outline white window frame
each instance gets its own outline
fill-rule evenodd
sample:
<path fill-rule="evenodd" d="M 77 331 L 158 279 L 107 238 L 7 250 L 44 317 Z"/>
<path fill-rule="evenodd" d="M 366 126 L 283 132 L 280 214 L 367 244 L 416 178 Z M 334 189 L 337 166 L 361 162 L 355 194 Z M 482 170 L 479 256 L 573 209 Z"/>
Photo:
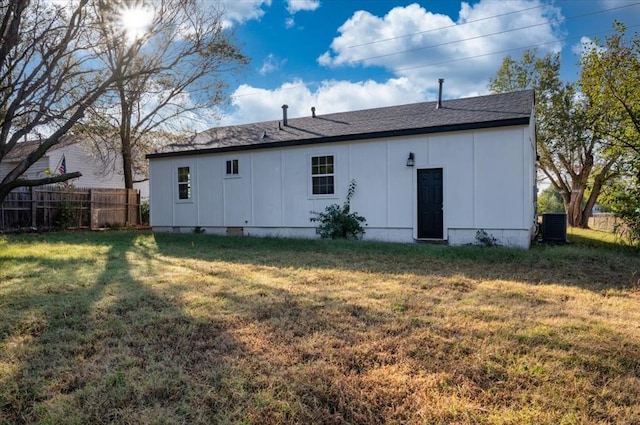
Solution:
<path fill-rule="evenodd" d="M 188 203 L 193 202 L 194 195 L 193 166 L 189 164 L 181 164 L 176 166 L 175 171 L 175 176 L 174 180 L 176 185 L 176 203 Z M 188 179 L 185 183 L 180 181 L 180 169 L 188 168 Z M 180 198 L 180 186 L 187 184 L 188 192 L 188 198 Z"/>
<path fill-rule="evenodd" d="M 228 159 L 224 159 L 224 171 L 225 172 L 224 177 L 227 178 L 239 178 L 241 177 L 240 170 L 240 163 L 239 158 L 232 158 Z M 231 163 L 231 173 L 227 173 L 227 167 L 228 163 Z M 233 173 L 233 169 L 234 161 L 236 164 L 236 173 Z"/>
<path fill-rule="evenodd" d="M 336 192 L 337 174 L 337 155 L 334 153 L 316 153 L 308 155 L 309 196 L 311 198 L 336 198 L 337 196 Z M 333 177 L 333 193 L 319 194 L 314 193 L 314 178 L 318 177 L 320 178 L 325 177 Z M 320 158 L 323 157 L 331 157 L 333 161 L 333 173 L 314 174 L 314 167 L 313 162 L 314 158 Z"/>

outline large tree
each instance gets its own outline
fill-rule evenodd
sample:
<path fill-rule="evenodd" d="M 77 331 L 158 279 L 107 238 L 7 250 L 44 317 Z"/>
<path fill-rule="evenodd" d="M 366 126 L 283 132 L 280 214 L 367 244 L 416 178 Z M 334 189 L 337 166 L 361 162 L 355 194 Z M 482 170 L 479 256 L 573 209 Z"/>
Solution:
<path fill-rule="evenodd" d="M 611 148 L 604 127 L 608 124 L 599 105 L 590 97 L 579 91 L 577 85 L 561 81 L 560 76 L 560 55 L 548 54 L 539 58 L 535 51 L 527 50 L 519 61 L 509 57 L 505 58 L 500 69 L 490 83 L 489 87 L 492 92 L 504 92 L 525 89 L 534 89 L 536 94 L 537 138 L 538 166 L 543 175 L 557 192 L 561 195 L 570 226 L 588 228 L 588 218 L 605 184 L 618 175 L 618 160 L 621 152 Z"/>
<path fill-rule="evenodd" d="M 607 191 L 605 203 L 622 218 L 627 226 L 627 236 L 636 245 L 640 245 L 640 91 L 637 86 L 640 79 L 640 37 L 637 32 L 632 36 L 627 35 L 627 28 L 622 24 L 615 21 L 613 34 L 607 36 L 603 42 L 596 39 L 583 56 L 582 63 L 583 70 L 580 81 L 582 90 L 602 105 L 602 110 L 606 115 L 608 124 L 606 128 L 608 137 L 621 153 L 621 165 L 625 174 L 613 185 Z"/>
<path fill-rule="evenodd" d="M 106 69 L 113 73 L 138 74 L 137 78 L 117 81 L 90 109 L 82 127 L 83 136 L 93 142 L 94 149 L 107 168 L 121 167 L 126 188 L 132 188 L 136 175 L 144 175 L 146 167 L 145 155 L 164 143 L 183 137 L 189 129 L 193 132 L 193 120 L 203 111 L 208 112 L 222 100 L 223 79 L 220 75 L 235 69 L 247 61 L 230 39 L 230 32 L 223 30 L 222 13 L 216 2 L 189 0 L 157 0 L 152 2 L 136 2 L 135 9 L 120 2 L 112 2 L 101 6 L 101 16 L 113 16 L 125 7 L 149 20 L 146 26 L 123 32 L 114 30 L 106 18 L 100 27 L 101 39 L 105 40 L 105 54 L 103 58 Z M 135 59 L 123 64 L 120 59 L 134 40 L 141 45 Z M 149 67 L 160 70 L 154 73 L 142 72 Z"/>
<path fill-rule="evenodd" d="M 101 16 L 91 13 L 90 0 L 78 0 L 65 3 L 42 0 L 1 0 L 0 49 L 0 161 L 9 154 L 21 140 L 34 137 L 40 137 L 40 145 L 16 164 L 0 182 L 0 202 L 15 188 L 61 182 L 80 176 L 78 172 L 35 179 L 21 178 L 25 171 L 61 141 L 95 101 L 117 82 L 140 76 L 140 72 L 133 74 L 110 72 L 101 64 L 100 57 L 104 53 L 96 28 Z M 134 59 L 139 45 L 132 42 L 119 58 L 123 67 Z"/>
<path fill-rule="evenodd" d="M 121 2 L 109 2 L 98 0 L 71 0 L 67 2 L 44 0 L 0 0 L 0 160 L 4 159 L 23 140 L 36 137 L 40 139 L 39 146 L 16 164 L 0 182 L 0 203 L 14 188 L 62 182 L 78 176 L 78 172 L 35 179 L 22 178 L 23 174 L 50 149 L 60 143 L 88 113 L 97 100 L 119 87 L 130 87 L 149 76 L 162 75 L 174 67 L 175 61 L 140 61 L 140 54 L 146 47 L 148 37 L 126 38 L 126 30 L 121 21 L 131 4 L 140 5 L 141 1 Z M 181 34 L 184 41 L 195 37 L 188 26 Z M 109 57 L 109 46 L 120 42 L 119 48 L 113 57 Z M 190 16 L 194 22 L 199 16 Z M 180 45 L 181 40 L 173 39 Z M 215 43 L 211 48 L 220 47 Z"/>

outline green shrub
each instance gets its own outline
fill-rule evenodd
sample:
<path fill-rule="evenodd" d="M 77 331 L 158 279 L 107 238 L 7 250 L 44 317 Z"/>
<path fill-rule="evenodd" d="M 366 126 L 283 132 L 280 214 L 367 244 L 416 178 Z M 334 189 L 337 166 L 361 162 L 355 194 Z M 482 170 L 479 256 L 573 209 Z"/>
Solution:
<path fill-rule="evenodd" d="M 620 220 L 620 223 L 614 227 L 614 233 L 624 241 L 637 248 L 640 249 L 640 175 L 638 180 L 628 180 L 620 182 L 612 187 L 610 187 L 603 197 L 603 201 Z"/>
<path fill-rule="evenodd" d="M 140 206 L 140 210 L 141 224 L 149 224 L 150 216 L 150 204 L 148 200 L 146 200 L 141 202 Z"/>
<path fill-rule="evenodd" d="M 481 229 L 476 232 L 476 237 L 477 245 L 488 247 L 496 247 L 500 246 L 498 240 L 490 234 L 485 231 L 486 230 Z"/>
<path fill-rule="evenodd" d="M 366 219 L 355 212 L 350 212 L 350 202 L 355 192 L 357 184 L 355 180 L 352 180 L 349 187 L 345 203 L 341 206 L 337 204 L 328 205 L 323 212 L 311 212 L 314 216 L 310 218 L 310 221 L 319 223 L 318 228 L 319 233 L 322 238 L 341 239 L 360 239 L 363 235 L 365 231 L 362 224 L 366 223 Z"/>
<path fill-rule="evenodd" d="M 56 227 L 63 230 L 69 227 L 73 224 L 74 220 L 74 215 L 75 209 L 72 203 L 67 200 L 63 200 L 59 205 L 55 221 Z"/>

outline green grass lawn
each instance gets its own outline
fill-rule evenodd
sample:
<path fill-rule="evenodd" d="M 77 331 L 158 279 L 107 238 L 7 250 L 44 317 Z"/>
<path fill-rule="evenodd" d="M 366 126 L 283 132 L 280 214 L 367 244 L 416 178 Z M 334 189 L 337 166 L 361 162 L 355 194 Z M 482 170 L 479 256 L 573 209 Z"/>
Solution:
<path fill-rule="evenodd" d="M 571 245 L 538 245 L 527 251 L 488 248 L 348 242 L 286 240 L 117 232 L 0 236 L 0 423 L 100 423 L 279 424 L 284 423 L 417 424 L 635 424 L 640 423 L 640 258 L 637 252 L 620 246 L 596 233 L 570 231 Z"/>

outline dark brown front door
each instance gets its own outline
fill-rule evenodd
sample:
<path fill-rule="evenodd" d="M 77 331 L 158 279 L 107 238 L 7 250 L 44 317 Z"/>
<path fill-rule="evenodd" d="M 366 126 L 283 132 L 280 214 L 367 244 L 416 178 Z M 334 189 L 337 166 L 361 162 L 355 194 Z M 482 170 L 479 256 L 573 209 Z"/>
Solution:
<path fill-rule="evenodd" d="M 418 238 L 433 239 L 443 239 L 443 175 L 441 167 L 436 169 L 418 169 Z"/>

